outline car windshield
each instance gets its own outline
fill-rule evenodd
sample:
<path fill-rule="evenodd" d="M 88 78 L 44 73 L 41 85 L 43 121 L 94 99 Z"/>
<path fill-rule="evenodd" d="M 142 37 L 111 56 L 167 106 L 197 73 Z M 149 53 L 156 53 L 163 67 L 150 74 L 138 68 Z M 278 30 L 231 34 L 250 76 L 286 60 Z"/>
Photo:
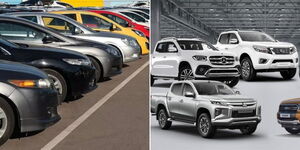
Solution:
<path fill-rule="evenodd" d="M 195 82 L 197 83 L 193 83 L 195 87 L 199 94 L 200 95 L 232 95 L 236 93 L 231 89 L 231 88 L 226 85 L 222 83 L 216 82 Z"/>
<path fill-rule="evenodd" d="M 213 50 L 217 51 L 217 49 L 211 44 L 207 42 L 201 41 L 197 41 L 193 40 L 195 41 L 183 40 L 179 40 L 177 41 L 182 50 Z"/>
<path fill-rule="evenodd" d="M 274 39 L 269 35 L 265 33 L 261 32 L 253 32 L 247 31 L 249 32 L 239 32 L 239 34 L 240 36 L 243 41 L 256 42 L 275 42 L 275 39 Z"/>

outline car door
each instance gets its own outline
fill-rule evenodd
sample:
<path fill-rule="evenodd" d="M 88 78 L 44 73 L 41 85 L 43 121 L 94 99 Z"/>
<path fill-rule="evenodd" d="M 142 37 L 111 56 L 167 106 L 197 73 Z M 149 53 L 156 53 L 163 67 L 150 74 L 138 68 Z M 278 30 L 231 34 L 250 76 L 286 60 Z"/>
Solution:
<path fill-rule="evenodd" d="M 172 118 L 176 118 L 180 117 L 180 101 L 182 98 L 182 92 L 183 88 L 182 90 L 183 84 L 181 83 L 175 83 L 171 88 L 171 89 L 166 98 L 167 98 L 167 104 L 170 114 Z"/>
<path fill-rule="evenodd" d="M 188 83 L 184 83 L 183 88 L 183 95 L 179 102 L 180 102 L 180 113 L 179 111 L 182 120 L 191 121 L 195 121 L 195 101 L 196 103 L 195 98 L 196 93 L 193 87 Z M 188 92 L 193 94 L 195 96 L 187 95 L 185 94 L 188 93 Z"/>

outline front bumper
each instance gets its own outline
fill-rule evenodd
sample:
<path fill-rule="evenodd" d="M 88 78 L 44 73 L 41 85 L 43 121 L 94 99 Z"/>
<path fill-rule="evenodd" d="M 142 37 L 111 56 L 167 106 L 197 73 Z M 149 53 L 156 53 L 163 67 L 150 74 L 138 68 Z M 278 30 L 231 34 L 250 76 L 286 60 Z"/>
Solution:
<path fill-rule="evenodd" d="M 61 118 L 57 112 L 58 100 L 57 92 L 53 89 L 39 89 L 21 88 L 17 88 L 9 97 L 14 103 L 16 106 L 19 114 L 20 120 L 19 126 L 21 132 L 28 132 L 42 130 L 54 124 L 60 120 Z"/>
<path fill-rule="evenodd" d="M 288 113 L 290 116 L 289 118 L 281 118 L 280 116 L 280 112 L 278 112 L 277 115 L 278 123 L 281 124 L 282 127 L 287 128 L 300 128 L 300 120 L 298 119 L 300 115 L 299 113 Z M 287 114 L 287 113 L 283 113 L 282 111 L 283 114 Z"/>
<path fill-rule="evenodd" d="M 234 67 L 212 67 L 205 65 L 200 65 L 195 69 L 194 74 L 196 78 L 207 78 L 211 79 L 226 78 L 231 78 L 238 77 L 240 76 L 239 69 L 239 65 L 238 65 Z M 202 69 L 204 70 L 201 70 Z"/>
<path fill-rule="evenodd" d="M 260 54 L 256 57 L 251 57 L 254 69 L 258 71 L 264 72 L 268 71 L 272 71 L 288 69 L 297 68 L 298 66 L 299 61 L 298 57 L 298 53 L 295 53 L 291 55 L 276 55 L 266 54 L 258 53 Z M 268 61 L 264 63 L 260 63 L 261 59 L 262 61 L 264 59 Z"/>
<path fill-rule="evenodd" d="M 229 119 L 216 120 L 212 121 L 212 123 L 214 126 L 223 127 L 236 127 L 248 125 L 255 125 L 259 123 L 260 123 L 261 119 L 261 117 L 257 116 L 253 117 L 237 118 L 227 118 Z"/>
<path fill-rule="evenodd" d="M 128 47 L 122 47 L 123 55 L 123 62 L 125 63 L 137 60 L 140 58 L 141 50 L 140 48 L 135 48 L 127 46 Z"/>

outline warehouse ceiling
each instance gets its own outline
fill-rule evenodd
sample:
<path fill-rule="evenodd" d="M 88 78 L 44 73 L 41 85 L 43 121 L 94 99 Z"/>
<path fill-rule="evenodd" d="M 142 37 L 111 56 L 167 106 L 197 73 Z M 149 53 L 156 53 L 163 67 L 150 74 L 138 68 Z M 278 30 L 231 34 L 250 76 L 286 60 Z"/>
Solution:
<path fill-rule="evenodd" d="M 173 35 L 192 37 L 205 37 L 214 36 L 213 40 L 209 41 L 215 41 L 217 33 L 227 30 L 243 29 L 254 30 L 262 30 L 280 40 L 296 41 L 300 39 L 300 0 L 168 0 L 162 4 L 163 9 L 161 23 L 161 36 L 163 37 Z M 196 27 L 192 30 L 186 30 L 188 25 L 183 26 L 174 19 L 178 16 L 183 19 L 185 23 L 199 26 L 199 28 Z M 201 28 L 202 25 L 206 28 Z"/>

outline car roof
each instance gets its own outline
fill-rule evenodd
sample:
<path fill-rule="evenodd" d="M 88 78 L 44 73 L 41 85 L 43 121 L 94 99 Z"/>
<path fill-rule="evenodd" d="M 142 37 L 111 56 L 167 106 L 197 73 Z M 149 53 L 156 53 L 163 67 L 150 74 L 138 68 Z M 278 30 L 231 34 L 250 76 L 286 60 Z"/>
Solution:
<path fill-rule="evenodd" d="M 221 83 L 223 82 L 212 80 L 186 80 L 182 81 L 175 81 L 171 84 L 182 83 L 188 83 L 192 84 L 201 83 Z"/>

